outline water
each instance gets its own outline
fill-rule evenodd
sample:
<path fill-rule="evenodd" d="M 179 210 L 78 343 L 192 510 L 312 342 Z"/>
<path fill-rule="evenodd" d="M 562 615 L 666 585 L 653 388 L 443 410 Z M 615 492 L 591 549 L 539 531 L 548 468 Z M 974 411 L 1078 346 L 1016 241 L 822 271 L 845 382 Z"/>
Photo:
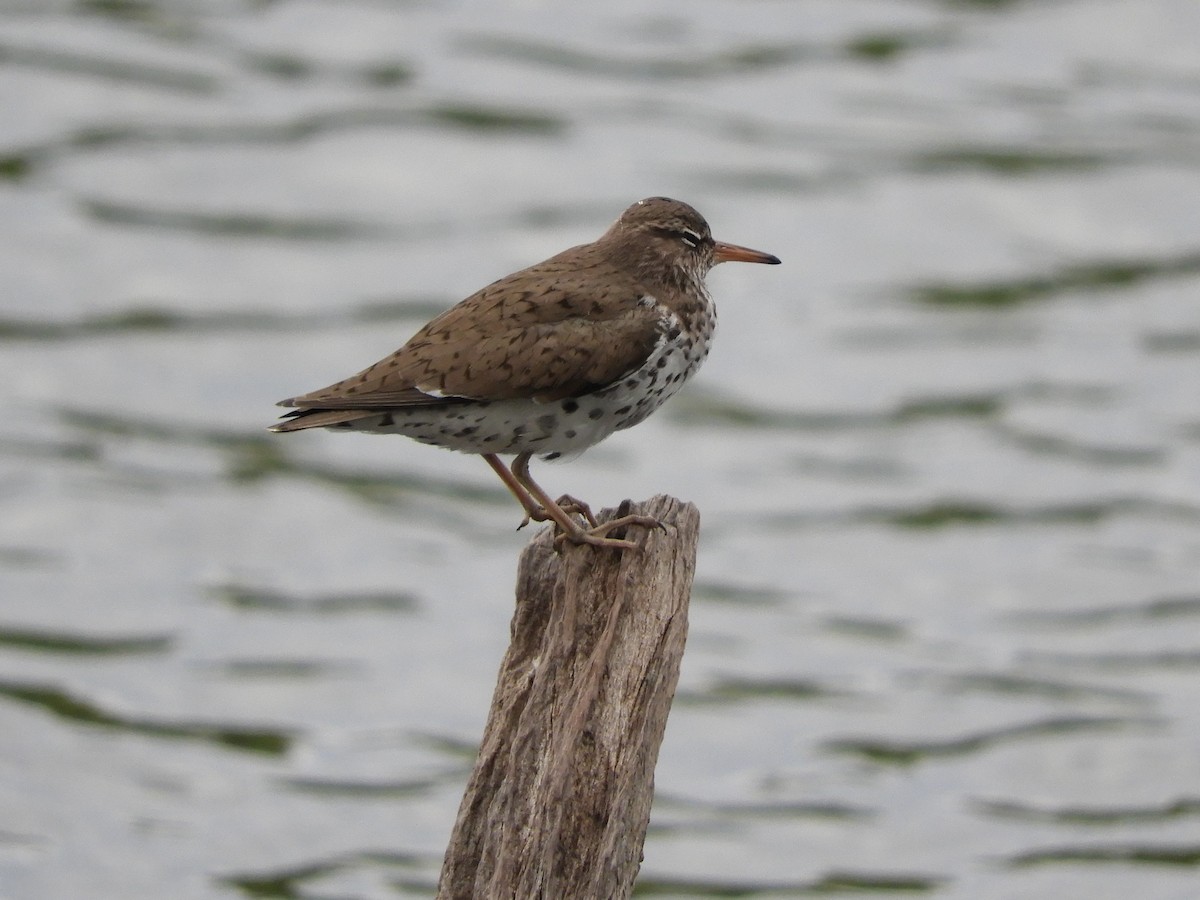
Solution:
<path fill-rule="evenodd" d="M 803 896 L 841 890 L 988 900 L 1021 896 L 1188 899 L 1200 895 L 1200 256 L 1200 6 L 1183 0 L 1083 2 L 706 2 L 561 9 L 548 4 L 139 2 L 9 3 L 0 6 L 0 240 L 0 405 L 0 898 L 402 897 L 430 895 L 508 634 L 520 512 L 485 465 L 392 437 L 266 434 L 275 400 L 328 383 L 390 352 L 430 316 L 496 277 L 598 234 L 635 198 L 664 193 L 696 204 L 719 237 L 779 254 L 782 268 L 722 267 L 709 279 L 722 313 L 716 349 L 698 380 L 654 418 L 568 464 L 537 469 L 545 485 L 604 506 L 665 491 L 697 502 L 704 522 L 688 654 L 657 773 L 658 793 L 641 882 L 643 896 Z"/>

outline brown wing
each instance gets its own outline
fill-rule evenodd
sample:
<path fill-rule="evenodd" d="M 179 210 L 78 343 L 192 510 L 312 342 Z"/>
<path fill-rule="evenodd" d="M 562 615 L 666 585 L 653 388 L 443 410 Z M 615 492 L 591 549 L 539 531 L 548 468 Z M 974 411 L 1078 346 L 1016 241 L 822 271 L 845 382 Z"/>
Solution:
<path fill-rule="evenodd" d="M 583 394 L 616 380 L 641 365 L 652 351 L 662 330 L 661 314 L 644 301 L 644 289 L 602 259 L 580 259 L 579 247 L 571 259 L 563 261 L 565 253 L 489 285 L 424 326 L 402 349 L 351 378 L 281 404 L 307 410 L 371 410 L 445 403 L 454 399 L 499 400 L 527 397 L 548 401 Z"/>

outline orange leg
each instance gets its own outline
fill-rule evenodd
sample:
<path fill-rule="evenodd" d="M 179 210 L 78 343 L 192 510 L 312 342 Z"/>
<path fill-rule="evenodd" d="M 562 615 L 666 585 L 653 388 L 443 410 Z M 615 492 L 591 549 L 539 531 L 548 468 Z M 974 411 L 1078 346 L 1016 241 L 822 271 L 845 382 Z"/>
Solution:
<path fill-rule="evenodd" d="M 555 522 L 560 532 L 555 541 L 568 540 L 572 542 L 619 549 L 636 549 L 637 545 L 631 541 L 607 537 L 608 532 L 617 528 L 633 525 L 645 527 L 662 527 L 661 523 L 652 517 L 639 515 L 628 515 L 598 525 L 587 504 L 565 495 L 557 503 L 532 479 L 528 468 L 532 454 L 527 452 L 518 455 L 513 462 L 510 476 L 524 488 L 528 496 L 536 500 L 545 516 Z M 585 528 L 572 518 L 568 511 L 580 514 L 587 520 L 589 527 Z"/>
<path fill-rule="evenodd" d="M 516 478 L 502 460 L 495 454 L 482 454 L 482 457 L 496 473 L 522 506 L 526 513 L 526 517 L 517 528 L 522 528 L 531 521 L 548 521 L 548 516 L 529 493 L 522 483 Z"/>
<path fill-rule="evenodd" d="M 558 521 L 553 514 L 535 500 L 526 486 L 495 454 L 482 454 L 483 458 L 493 469 L 521 504 L 526 513 L 525 519 L 518 525 L 518 530 L 524 527 L 531 521 Z M 597 523 L 587 504 L 565 494 L 555 505 L 568 515 L 575 514 L 583 515 L 591 527 L 595 527 Z M 528 473 L 524 471 L 526 478 Z"/>

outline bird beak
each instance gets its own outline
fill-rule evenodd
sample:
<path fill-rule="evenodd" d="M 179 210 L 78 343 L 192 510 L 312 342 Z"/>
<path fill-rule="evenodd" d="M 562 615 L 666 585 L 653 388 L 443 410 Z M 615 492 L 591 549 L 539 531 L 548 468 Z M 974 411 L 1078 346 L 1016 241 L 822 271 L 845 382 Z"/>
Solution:
<path fill-rule="evenodd" d="M 781 263 L 780 259 L 770 254 L 740 246 L 717 241 L 714 245 L 714 258 L 716 263 L 733 261 L 776 265 Z"/>

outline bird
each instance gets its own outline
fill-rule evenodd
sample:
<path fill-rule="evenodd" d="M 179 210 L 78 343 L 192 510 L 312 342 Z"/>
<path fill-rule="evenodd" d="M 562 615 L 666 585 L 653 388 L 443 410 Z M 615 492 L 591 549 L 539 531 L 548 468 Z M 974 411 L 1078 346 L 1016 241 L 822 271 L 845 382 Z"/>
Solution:
<path fill-rule="evenodd" d="M 522 506 L 528 521 L 554 522 L 557 541 L 621 550 L 637 547 L 631 540 L 609 536 L 614 529 L 631 526 L 654 527 L 661 524 L 649 516 L 626 515 L 599 524 L 587 504 L 567 494 L 555 501 L 529 474 L 530 459 L 572 458 L 612 434 L 644 421 L 694 375 L 710 352 L 717 313 L 704 281 L 712 266 L 731 261 L 777 265 L 781 260 L 772 254 L 714 240 L 706 219 L 689 204 L 661 196 L 636 201 L 594 242 L 576 246 L 487 285 L 433 319 L 392 354 L 355 375 L 324 388 L 278 402 L 291 410 L 268 430 L 286 433 L 314 428 L 404 435 L 426 444 L 482 456 Z M 510 467 L 499 456 L 516 454 Z"/>

